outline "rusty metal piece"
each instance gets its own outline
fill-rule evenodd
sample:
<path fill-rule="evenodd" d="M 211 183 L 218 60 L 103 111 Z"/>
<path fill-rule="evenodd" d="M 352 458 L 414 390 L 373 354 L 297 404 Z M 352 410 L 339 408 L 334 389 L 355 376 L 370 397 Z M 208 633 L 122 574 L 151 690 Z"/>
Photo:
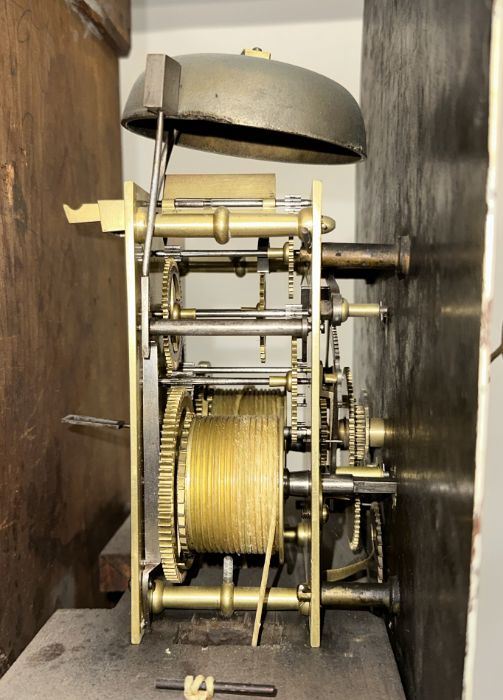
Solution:
<path fill-rule="evenodd" d="M 400 236 L 394 244 L 366 243 L 322 243 L 322 268 L 324 272 L 337 270 L 337 277 L 357 278 L 396 273 L 400 276 L 407 276 L 410 268 L 410 248 L 411 244 L 409 236 Z M 310 252 L 305 249 L 300 249 L 297 259 L 297 264 L 301 266 L 310 262 Z"/>
<path fill-rule="evenodd" d="M 233 694 L 257 697 L 272 697 L 276 695 L 276 687 L 273 685 L 267 685 L 250 683 L 220 682 L 214 681 L 213 686 L 214 692 L 225 694 Z M 156 689 L 178 690 L 183 691 L 185 686 L 185 679 L 157 679 L 155 685 Z M 207 691 L 206 681 L 199 686 L 201 691 Z"/>

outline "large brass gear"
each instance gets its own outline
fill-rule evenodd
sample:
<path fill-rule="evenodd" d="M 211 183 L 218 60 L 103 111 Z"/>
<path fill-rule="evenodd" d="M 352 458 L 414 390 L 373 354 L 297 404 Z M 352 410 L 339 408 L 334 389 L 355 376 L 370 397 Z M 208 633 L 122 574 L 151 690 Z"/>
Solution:
<path fill-rule="evenodd" d="M 187 437 L 191 421 L 194 415 L 192 402 L 186 387 L 175 387 L 169 391 L 162 425 L 159 467 L 158 524 L 159 545 L 162 566 L 165 577 L 168 581 L 175 583 L 183 582 L 191 562 L 181 550 L 177 529 L 177 471 L 180 467 L 180 453 L 183 461 L 183 439 Z"/>
<path fill-rule="evenodd" d="M 173 318 L 174 308 L 182 306 L 182 291 L 179 271 L 177 263 L 173 258 L 167 257 L 164 263 L 162 279 L 162 294 L 161 307 L 163 319 L 168 320 Z M 166 367 L 168 374 L 177 369 L 181 359 L 183 343 L 181 336 L 164 336 L 163 345 Z"/>
<path fill-rule="evenodd" d="M 176 480 L 177 516 L 176 522 L 177 526 L 178 541 L 179 551 L 185 563 L 186 568 L 189 568 L 193 558 L 188 545 L 188 538 L 186 522 L 186 496 L 185 492 L 186 484 L 185 477 L 186 473 L 187 453 L 188 443 L 190 431 L 194 417 L 193 413 L 187 412 L 184 417 L 181 431 Z"/>

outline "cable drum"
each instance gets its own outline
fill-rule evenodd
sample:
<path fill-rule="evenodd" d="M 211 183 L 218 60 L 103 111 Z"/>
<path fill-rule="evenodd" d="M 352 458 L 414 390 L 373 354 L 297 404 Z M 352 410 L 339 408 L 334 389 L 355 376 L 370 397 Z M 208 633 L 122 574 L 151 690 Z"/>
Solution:
<path fill-rule="evenodd" d="M 276 416 L 284 420 L 285 412 L 285 394 L 281 390 L 259 389 L 254 387 L 249 389 L 214 390 L 212 397 L 210 412 L 212 416 L 235 415 Z"/>
<path fill-rule="evenodd" d="M 185 476 L 185 514 L 188 543 L 190 551 L 202 553 L 211 552 L 253 554 L 265 554 L 272 510 L 271 506 L 276 498 L 278 503 L 274 551 L 283 556 L 283 475 L 284 463 L 282 419 L 272 416 L 212 416 L 195 418 L 191 426 L 187 448 Z"/>

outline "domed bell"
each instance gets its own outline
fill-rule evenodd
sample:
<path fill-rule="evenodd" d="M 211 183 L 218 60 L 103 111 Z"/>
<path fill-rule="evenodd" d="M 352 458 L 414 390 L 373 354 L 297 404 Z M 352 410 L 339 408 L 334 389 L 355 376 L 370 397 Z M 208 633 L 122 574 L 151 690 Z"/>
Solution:
<path fill-rule="evenodd" d="M 366 156 L 365 127 L 359 106 L 350 93 L 335 81 L 309 70 L 262 57 L 268 55 L 257 49 L 240 56 L 224 54 L 198 54 L 175 57 L 181 68 L 178 110 L 175 115 L 166 115 L 167 125 L 177 131 L 177 145 L 210 152 L 249 158 L 296 163 L 339 164 L 357 162 Z M 122 119 L 122 125 L 133 132 L 155 138 L 156 114 L 144 108 L 144 73 L 138 77 L 129 95 Z"/>

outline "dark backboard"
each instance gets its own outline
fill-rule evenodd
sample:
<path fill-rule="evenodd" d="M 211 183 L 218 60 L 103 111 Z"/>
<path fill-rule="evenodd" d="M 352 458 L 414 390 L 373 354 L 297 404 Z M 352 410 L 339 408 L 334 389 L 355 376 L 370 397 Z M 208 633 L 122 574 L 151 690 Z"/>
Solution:
<path fill-rule="evenodd" d="M 358 382 L 369 390 L 373 410 L 387 419 L 394 434 L 383 456 L 400 481 L 396 508 L 387 515 L 390 574 L 398 574 L 403 602 L 399 616 L 391 622 L 390 632 L 408 698 L 458 698 L 462 696 L 472 543 L 474 531 L 473 504 L 478 399 L 478 382 L 488 147 L 489 70 L 492 2 L 479 0 L 410 1 L 404 0 L 366 0 L 364 20 L 361 102 L 368 133 L 368 161 L 358 166 L 358 205 L 357 236 L 359 241 L 392 242 L 404 234 L 412 236 L 411 273 L 406 280 L 392 278 L 369 285 L 358 281 L 358 299 L 383 300 L 390 307 L 390 319 L 386 327 L 363 321 L 356 327 L 355 374 Z"/>

